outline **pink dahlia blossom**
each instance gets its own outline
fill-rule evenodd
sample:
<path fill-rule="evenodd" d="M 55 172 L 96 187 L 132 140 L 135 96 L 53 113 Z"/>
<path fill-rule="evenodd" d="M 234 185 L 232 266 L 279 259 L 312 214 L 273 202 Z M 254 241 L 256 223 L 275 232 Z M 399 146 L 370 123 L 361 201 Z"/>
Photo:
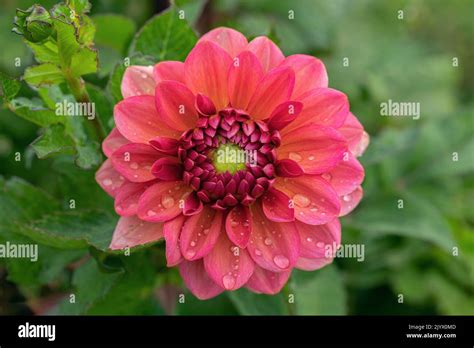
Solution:
<path fill-rule="evenodd" d="M 364 152 L 369 140 L 361 124 L 350 111 L 347 97 L 339 91 L 328 88 L 328 78 L 323 62 L 311 56 L 297 55 L 285 57 L 277 46 L 266 37 L 257 37 L 249 43 L 241 33 L 227 28 L 218 28 L 204 35 L 183 62 L 164 61 L 152 66 L 130 66 L 125 72 L 122 83 L 123 100 L 115 106 L 114 116 L 116 127 L 103 142 L 103 151 L 108 158 L 97 172 L 96 179 L 103 189 L 115 199 L 115 211 L 121 216 L 114 233 L 110 249 L 120 249 L 165 239 L 168 266 L 178 266 L 187 287 L 200 299 L 212 298 L 225 290 L 235 290 L 243 286 L 257 293 L 274 294 L 280 291 L 293 269 L 316 270 L 331 262 L 333 257 L 325 247 L 339 246 L 341 239 L 340 217 L 352 211 L 361 200 L 364 169 L 356 158 Z M 233 155 L 233 160 L 219 158 L 220 154 Z M 242 154 L 246 155 L 245 161 L 235 160 Z"/>

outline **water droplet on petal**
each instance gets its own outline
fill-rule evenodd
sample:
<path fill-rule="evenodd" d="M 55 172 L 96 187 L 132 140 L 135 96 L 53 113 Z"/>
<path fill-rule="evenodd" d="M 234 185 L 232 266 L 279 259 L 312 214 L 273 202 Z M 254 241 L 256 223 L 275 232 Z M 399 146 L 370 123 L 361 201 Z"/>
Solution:
<path fill-rule="evenodd" d="M 211 229 L 207 228 L 203 230 L 203 234 L 206 235 L 211 231 L 209 230 Z"/>
<path fill-rule="evenodd" d="M 306 241 L 310 243 L 311 242 L 313 241 L 311 237 L 307 237 L 309 238 L 306 238 Z"/>
<path fill-rule="evenodd" d="M 258 256 L 262 256 L 262 252 L 258 249 L 255 249 L 255 255 Z"/>
<path fill-rule="evenodd" d="M 235 278 L 231 275 L 227 275 L 222 278 L 223 284 L 225 288 L 225 289 L 230 290 L 235 286 Z"/>
<path fill-rule="evenodd" d="M 196 242 L 195 241 L 191 241 L 190 245 L 193 247 L 196 246 Z"/>
<path fill-rule="evenodd" d="M 290 152 L 289 155 L 289 159 L 290 159 L 296 162 L 300 162 L 302 160 L 302 156 L 299 154 L 295 152 Z"/>
<path fill-rule="evenodd" d="M 322 174 L 322 176 L 325 180 L 330 181 L 332 178 L 331 174 L 327 173 L 323 173 L 325 174 Z"/>
<path fill-rule="evenodd" d="M 314 155 L 310 155 L 308 158 L 308 160 L 312 161 L 316 158 L 315 157 Z"/>
<path fill-rule="evenodd" d="M 272 244 L 272 240 L 269 238 L 265 238 L 264 243 L 265 245 L 270 246 Z"/>
<path fill-rule="evenodd" d="M 234 227 L 238 226 L 239 223 L 236 221 L 231 221 L 231 226 Z"/>
<path fill-rule="evenodd" d="M 289 265 L 289 259 L 283 255 L 276 255 L 273 259 L 274 263 L 280 268 L 284 269 L 288 267 Z"/>
<path fill-rule="evenodd" d="M 156 212 L 152 210 L 148 210 L 147 215 L 148 216 L 155 216 L 157 213 Z"/>
<path fill-rule="evenodd" d="M 300 207 L 305 207 L 309 206 L 311 202 L 309 198 L 308 197 L 301 194 L 296 194 L 293 198 L 293 203 Z"/>
<path fill-rule="evenodd" d="M 196 251 L 192 250 L 188 250 L 186 253 L 186 254 L 188 258 L 192 258 L 196 255 Z"/>
<path fill-rule="evenodd" d="M 131 162 L 130 164 L 130 168 L 135 170 L 138 169 L 139 165 L 138 167 L 138 163 L 134 162 Z"/>
<path fill-rule="evenodd" d="M 319 242 L 315 245 L 319 248 L 324 248 L 325 245 L 324 242 Z"/>
<path fill-rule="evenodd" d="M 352 197 L 349 195 L 344 195 L 343 198 L 344 201 L 347 202 L 351 201 Z"/>
<path fill-rule="evenodd" d="M 112 180 L 110 179 L 105 179 L 104 181 L 103 179 L 103 183 L 105 186 L 109 186 L 113 184 Z"/>
<path fill-rule="evenodd" d="M 166 196 L 166 195 L 162 197 L 161 202 L 164 208 L 167 208 L 165 209 L 171 208 L 174 204 L 174 199 L 170 196 Z"/>

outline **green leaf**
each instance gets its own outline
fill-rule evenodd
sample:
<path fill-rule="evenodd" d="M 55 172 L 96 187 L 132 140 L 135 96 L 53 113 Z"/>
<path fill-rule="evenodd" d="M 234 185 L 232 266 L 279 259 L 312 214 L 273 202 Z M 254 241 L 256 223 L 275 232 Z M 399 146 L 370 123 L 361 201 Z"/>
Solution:
<path fill-rule="evenodd" d="M 61 20 L 55 19 L 54 22 L 57 34 L 57 41 L 59 57 L 60 64 L 62 69 L 66 69 L 70 67 L 73 55 L 79 50 L 79 45 L 76 38 L 75 33 L 75 29 L 73 25 L 62 22 Z"/>
<path fill-rule="evenodd" d="M 92 46 L 94 43 L 94 38 L 96 34 L 96 28 L 91 18 L 85 15 L 81 17 L 81 19 L 80 24 L 78 32 L 78 41 L 82 44 L 86 46 Z"/>
<path fill-rule="evenodd" d="M 100 14 L 102 15 L 97 15 L 92 18 L 97 30 L 95 41 L 96 45 L 113 48 L 120 53 L 125 53 L 127 47 L 136 29 L 135 23 L 130 19 L 124 16 L 113 14 Z"/>
<path fill-rule="evenodd" d="M 32 49 L 35 56 L 36 61 L 40 63 L 52 63 L 59 66 L 60 60 L 59 62 L 58 48 L 55 42 L 49 40 L 42 43 L 41 44 L 33 43 L 29 41 L 25 41 L 28 46 Z"/>
<path fill-rule="evenodd" d="M 246 289 L 239 289 L 239 290 L 227 293 L 229 297 L 236 307 L 241 315 L 278 315 L 287 314 L 284 304 L 284 299 L 282 293 L 272 296 L 260 294 L 256 294 Z"/>
<path fill-rule="evenodd" d="M 87 312 L 93 305 L 104 297 L 123 275 L 123 272 L 109 273 L 105 273 L 101 271 L 94 260 L 90 260 L 75 271 L 72 283 L 75 289 L 72 292 L 75 301 L 71 303 L 69 297 L 64 300 L 52 314 L 72 315 L 83 314 Z"/>
<path fill-rule="evenodd" d="M 384 197 L 377 196 L 368 198 L 361 205 L 356 214 L 347 218 L 347 223 L 351 226 L 361 229 L 367 236 L 376 237 L 380 237 L 384 235 L 397 235 L 424 240 L 433 243 L 441 248 L 445 250 L 450 250 L 454 246 L 449 226 L 436 208 L 420 196 L 416 196 L 408 192 L 402 192 L 398 196 Z M 403 208 L 398 209 L 399 199 L 403 199 Z"/>
<path fill-rule="evenodd" d="M 37 86 L 45 85 L 58 84 L 64 81 L 64 78 L 62 72 L 56 65 L 49 63 L 45 63 L 40 65 L 29 67 L 25 71 L 24 77 L 25 81 L 32 85 Z"/>
<path fill-rule="evenodd" d="M 10 110 L 19 116 L 40 126 L 47 126 L 52 124 L 59 123 L 63 122 L 63 120 L 55 114 L 55 112 L 49 109 L 45 108 L 40 99 L 35 98 L 33 99 L 29 99 L 22 97 L 18 97 L 20 98 L 13 99 L 9 105 Z"/>
<path fill-rule="evenodd" d="M 91 245 L 101 250 L 107 250 L 111 240 L 116 223 L 116 218 L 102 211 L 89 210 L 81 211 L 59 212 L 47 215 L 40 219 L 27 224 L 17 223 L 18 232 L 40 243 L 53 247 L 64 249 L 76 249 L 85 248 Z"/>
<path fill-rule="evenodd" d="M 147 22 L 136 35 L 133 40 L 131 46 L 130 53 L 140 52 L 145 55 L 150 55 L 154 57 L 159 61 L 168 60 L 176 60 L 180 61 L 184 60 L 197 41 L 196 35 L 185 19 L 180 19 L 178 13 L 173 7 L 154 17 Z"/>
<path fill-rule="evenodd" d="M 75 11 L 78 15 L 84 14 L 89 12 L 91 8 L 91 5 L 89 1 L 87 0 L 69 0 L 68 3 L 71 9 Z"/>
<path fill-rule="evenodd" d="M 292 287 L 294 294 L 294 303 L 296 307 L 296 313 L 300 315 L 342 315 L 347 314 L 347 296 L 341 276 L 335 265 L 329 265 L 315 272 L 306 272 L 295 270 L 292 276 Z"/>
<path fill-rule="evenodd" d="M 25 222 L 39 218 L 43 215 L 59 209 L 59 204 L 48 194 L 20 178 L 14 177 L 7 181 L 0 177 L 0 230 L 4 227 L 10 226 L 19 221 Z"/>
<path fill-rule="evenodd" d="M 65 133 L 64 126 L 57 124 L 59 125 L 53 125 L 45 129 L 43 134 L 31 144 L 36 153 L 38 158 L 42 159 L 58 153 L 66 153 L 70 154 L 73 153 L 74 145 L 72 141 Z"/>
<path fill-rule="evenodd" d="M 98 62 L 97 51 L 92 49 L 86 48 L 82 48 L 72 56 L 71 62 L 71 66 L 70 68 L 72 76 L 77 77 L 88 74 L 97 72 Z"/>
<path fill-rule="evenodd" d="M 90 84 L 87 84 L 87 90 L 91 100 L 95 104 L 96 108 L 96 115 L 99 119 L 102 126 L 107 132 L 111 131 L 113 127 L 113 103 L 107 94 L 99 88 Z"/>
<path fill-rule="evenodd" d="M 2 72 L 0 72 L 0 91 L 4 101 L 11 101 L 18 93 L 21 87 L 21 82 L 16 79 L 12 78 L 8 76 Z"/>

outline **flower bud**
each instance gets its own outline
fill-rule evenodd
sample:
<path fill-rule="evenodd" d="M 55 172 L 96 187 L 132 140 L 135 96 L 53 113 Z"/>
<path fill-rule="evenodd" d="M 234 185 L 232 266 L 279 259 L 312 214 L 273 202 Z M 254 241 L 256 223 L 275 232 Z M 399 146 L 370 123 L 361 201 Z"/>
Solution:
<path fill-rule="evenodd" d="M 11 30 L 16 33 L 24 36 L 26 40 L 33 42 L 39 42 L 49 37 L 53 30 L 52 21 L 49 12 L 44 8 L 38 5 L 34 5 L 26 10 L 17 9 L 14 23 L 15 27 Z"/>

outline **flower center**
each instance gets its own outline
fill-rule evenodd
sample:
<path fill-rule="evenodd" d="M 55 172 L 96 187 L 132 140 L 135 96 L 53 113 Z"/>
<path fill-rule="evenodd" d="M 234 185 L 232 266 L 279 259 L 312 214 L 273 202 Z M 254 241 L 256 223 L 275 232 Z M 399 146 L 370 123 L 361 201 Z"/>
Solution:
<path fill-rule="evenodd" d="M 183 134 L 179 142 L 178 154 L 184 166 L 183 181 L 190 185 L 196 192 L 199 199 L 217 209 L 223 209 L 240 204 L 249 205 L 266 192 L 272 186 L 275 176 L 276 148 L 280 143 L 280 133 L 275 130 L 270 131 L 264 121 L 253 121 L 245 112 L 232 108 L 226 108 L 213 115 L 200 115 L 196 128 L 189 130 Z"/>
<path fill-rule="evenodd" d="M 252 157 L 252 153 L 249 154 L 246 150 L 244 150 L 237 145 L 232 143 L 229 143 L 220 145 L 215 151 L 211 151 L 212 161 L 217 174 L 228 172 L 231 174 L 234 174 L 240 170 L 246 170 L 246 163 L 249 163 L 250 159 L 247 157 Z"/>

